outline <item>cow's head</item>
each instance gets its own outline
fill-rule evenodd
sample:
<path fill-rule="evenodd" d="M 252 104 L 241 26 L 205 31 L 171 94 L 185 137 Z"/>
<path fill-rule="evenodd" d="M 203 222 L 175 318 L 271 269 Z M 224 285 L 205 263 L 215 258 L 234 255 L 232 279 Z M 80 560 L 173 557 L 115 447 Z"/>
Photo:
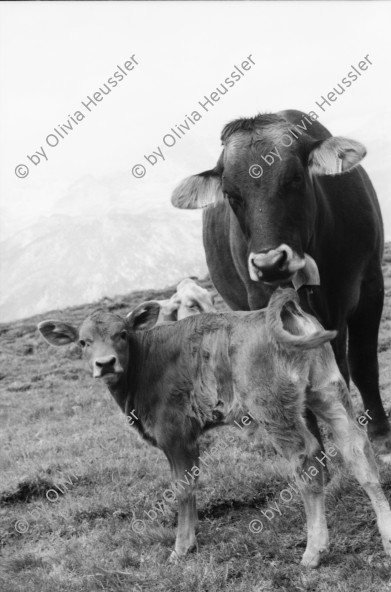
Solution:
<path fill-rule="evenodd" d="M 103 378 L 108 385 L 114 385 L 119 382 L 128 371 L 132 363 L 129 344 L 135 331 L 151 329 L 156 323 L 160 308 L 154 302 L 141 304 L 125 319 L 115 314 L 101 311 L 97 311 L 85 319 L 79 329 L 68 323 L 57 320 L 46 320 L 39 323 L 38 329 L 47 342 L 55 346 L 63 346 L 72 343 L 77 343 L 82 349 L 83 357 L 87 362 L 93 373 L 93 378 Z"/>
<path fill-rule="evenodd" d="M 334 175 L 343 173 L 358 164 L 365 155 L 365 149 L 360 143 L 340 137 L 329 137 L 323 140 L 315 140 L 307 133 L 299 131 L 284 118 L 278 115 L 260 115 L 254 118 L 237 120 L 227 125 L 222 132 L 223 151 L 214 169 L 186 178 L 175 190 L 172 197 L 173 206 L 184 209 L 201 208 L 227 199 L 239 223 L 247 245 L 248 272 L 251 280 L 272 283 L 281 283 L 291 280 L 306 263 L 305 253 L 313 233 L 316 216 L 316 203 L 314 195 L 313 177 L 317 175 Z M 302 120 L 309 129 L 312 124 L 308 118 Z"/>

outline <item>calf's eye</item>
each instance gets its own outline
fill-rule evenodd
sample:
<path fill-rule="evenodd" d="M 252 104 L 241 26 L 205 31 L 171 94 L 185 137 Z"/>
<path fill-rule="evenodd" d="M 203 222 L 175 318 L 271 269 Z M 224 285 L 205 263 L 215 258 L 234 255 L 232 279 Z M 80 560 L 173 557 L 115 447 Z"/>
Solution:
<path fill-rule="evenodd" d="M 79 340 L 79 345 L 83 348 L 84 348 L 86 344 L 84 340 Z"/>
<path fill-rule="evenodd" d="M 301 184 L 303 180 L 303 179 L 302 175 L 298 174 L 297 174 L 293 176 L 290 181 L 290 184 L 296 185 L 296 186 Z"/>

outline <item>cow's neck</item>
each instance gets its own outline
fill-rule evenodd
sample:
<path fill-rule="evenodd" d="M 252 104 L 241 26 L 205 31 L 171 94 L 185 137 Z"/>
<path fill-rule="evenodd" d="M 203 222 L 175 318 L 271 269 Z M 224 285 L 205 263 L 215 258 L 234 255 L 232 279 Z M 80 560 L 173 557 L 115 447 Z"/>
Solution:
<path fill-rule="evenodd" d="M 312 185 L 313 195 L 315 202 L 315 206 L 314 221 L 309 245 L 307 250 L 308 254 L 314 258 L 319 266 L 319 254 L 325 251 L 329 252 L 331 246 L 328 234 L 324 234 L 323 229 L 331 228 L 335 228 L 333 221 L 333 215 L 332 206 L 322 186 L 316 177 L 312 179 Z M 327 235 L 327 245 L 320 244 L 323 242 L 322 237 Z"/>

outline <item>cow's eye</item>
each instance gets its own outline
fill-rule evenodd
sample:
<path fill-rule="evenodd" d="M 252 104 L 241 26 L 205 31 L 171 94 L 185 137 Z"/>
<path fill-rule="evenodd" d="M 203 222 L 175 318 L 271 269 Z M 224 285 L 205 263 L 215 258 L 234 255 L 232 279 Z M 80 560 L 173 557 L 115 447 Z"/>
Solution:
<path fill-rule="evenodd" d="M 300 173 L 296 173 L 289 181 L 290 186 L 291 185 L 298 186 L 302 183 L 303 179 L 303 177 Z"/>
<path fill-rule="evenodd" d="M 231 194 L 226 193 L 226 195 L 230 204 L 233 209 L 237 208 L 241 208 L 243 205 L 243 201 L 240 195 L 239 195 L 235 193 L 229 193 Z"/>
<path fill-rule="evenodd" d="M 120 334 L 120 337 L 125 340 L 127 339 L 127 332 L 126 330 L 122 330 Z"/>
<path fill-rule="evenodd" d="M 225 194 L 227 195 L 229 201 L 237 202 L 241 202 L 241 197 L 237 194 L 231 193 L 227 194 L 229 193 Z"/>
<path fill-rule="evenodd" d="M 85 347 L 86 343 L 84 340 L 79 340 L 79 345 L 83 348 Z"/>

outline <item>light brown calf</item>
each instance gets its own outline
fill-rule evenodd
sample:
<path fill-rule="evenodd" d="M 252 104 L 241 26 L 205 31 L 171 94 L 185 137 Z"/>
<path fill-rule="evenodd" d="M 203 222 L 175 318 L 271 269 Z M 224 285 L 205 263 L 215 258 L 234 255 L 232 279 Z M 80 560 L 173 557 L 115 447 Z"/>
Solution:
<path fill-rule="evenodd" d="M 160 312 L 156 322 L 158 324 L 180 320 L 198 314 L 216 312 L 214 305 L 213 297 L 208 290 L 201 287 L 192 278 L 186 278 L 177 285 L 177 290 L 169 299 L 163 300 L 144 301 L 143 305 L 147 305 L 150 303 L 157 303 L 160 307 Z M 130 317 L 132 313 L 128 313 L 127 317 Z"/>
<path fill-rule="evenodd" d="M 97 312 L 88 317 L 78 329 L 57 319 L 39 323 L 39 330 L 47 341 L 55 346 L 74 342 L 79 343 L 95 377 L 102 377 L 114 398 L 127 417 L 137 418 L 133 425 L 142 436 L 165 453 L 170 463 L 174 480 L 186 483 L 177 497 L 179 505 L 178 528 L 173 557 L 183 556 L 196 544 L 195 531 L 197 520 L 195 492 L 199 469 L 198 438 L 203 431 L 214 426 L 232 423 L 247 413 L 264 425 L 276 449 L 294 466 L 305 506 L 308 531 L 307 547 L 302 559 L 302 565 L 316 567 L 328 546 L 328 534 L 325 514 L 322 467 L 315 457 L 322 454 L 319 443 L 307 427 L 304 416 L 306 406 L 331 427 L 336 444 L 345 462 L 369 496 L 376 514 L 385 552 L 391 556 L 391 514 L 388 502 L 381 488 L 371 447 L 364 430 L 360 428 L 345 407 L 350 405 L 349 394 L 334 357 L 329 341 L 335 337 L 335 332 L 325 331 L 314 317 L 304 313 L 298 304 L 297 294 L 292 290 L 278 290 L 273 294 L 266 310 L 196 315 L 178 322 L 154 326 L 161 308 L 153 302 L 141 305 L 126 320 L 112 313 Z M 300 473 L 314 465 L 318 467 L 320 473 L 308 483 L 300 479 Z"/>

